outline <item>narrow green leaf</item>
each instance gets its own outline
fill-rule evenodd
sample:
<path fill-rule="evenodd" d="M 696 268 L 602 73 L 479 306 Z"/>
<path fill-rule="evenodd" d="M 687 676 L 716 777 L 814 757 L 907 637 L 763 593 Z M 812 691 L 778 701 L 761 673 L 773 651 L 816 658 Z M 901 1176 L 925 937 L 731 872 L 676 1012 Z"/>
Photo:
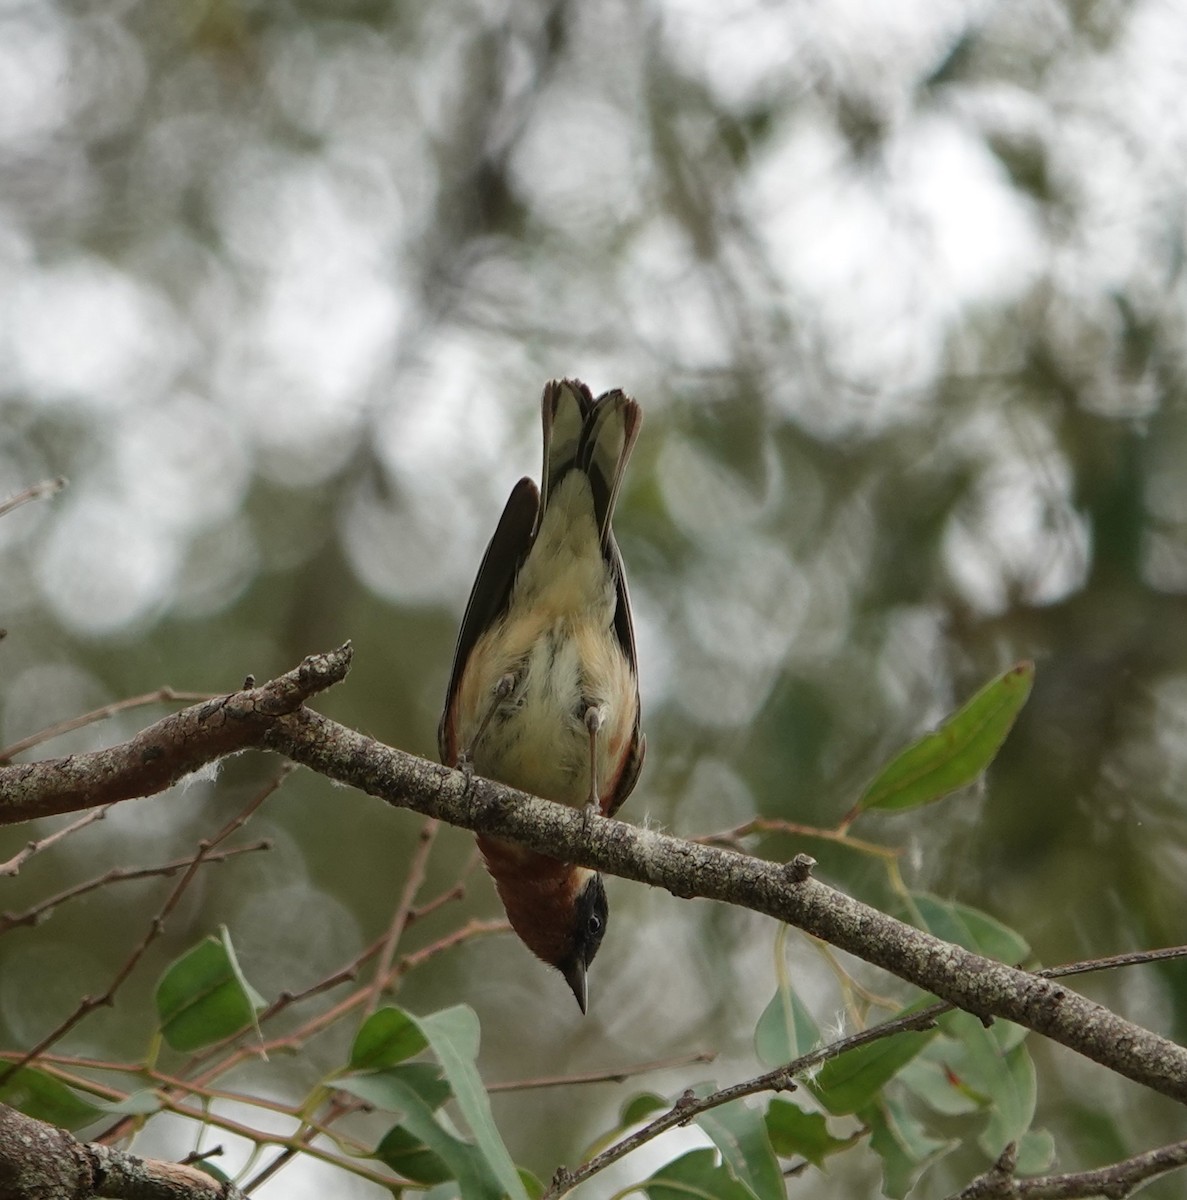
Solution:
<path fill-rule="evenodd" d="M 735 1178 L 744 1183 L 759 1200 L 786 1200 L 786 1190 L 780 1167 L 773 1151 L 762 1114 L 748 1105 L 743 1098 L 699 1114 L 695 1121 L 712 1140 L 721 1152 L 723 1161 Z"/>
<path fill-rule="evenodd" d="M 1030 954 L 1030 946 L 1020 934 L 989 915 L 969 906 L 941 899 L 928 893 L 911 893 L 912 901 L 927 931 L 944 940 L 954 943 L 983 956 L 1013 965 L 1024 961 Z"/>
<path fill-rule="evenodd" d="M 352 1070 L 380 1069 L 392 1066 L 419 1053 L 426 1048 L 427 1042 L 419 1028 L 408 1014 L 395 1007 L 385 1007 L 374 1012 L 365 1022 L 356 1036 L 351 1052 L 349 1065 Z"/>
<path fill-rule="evenodd" d="M 885 1102 L 861 1112 L 860 1118 L 870 1131 L 869 1144 L 882 1161 L 883 1195 L 889 1200 L 903 1200 L 925 1169 L 956 1146 L 956 1141 L 945 1141 L 930 1137 L 904 1107 L 894 1102 Z"/>
<path fill-rule="evenodd" d="M 513 1200 L 527 1200 L 527 1195 L 517 1170 L 494 1123 L 488 1095 L 483 1085 L 475 1062 L 479 1048 L 480 1032 L 478 1017 L 467 1005 L 458 1005 L 430 1015 L 414 1019 L 441 1065 L 461 1111 L 483 1155 L 501 1186 Z"/>
<path fill-rule="evenodd" d="M 760 1062 L 770 1067 L 781 1065 L 801 1056 L 820 1044 L 820 1034 L 818 1026 L 796 992 L 781 982 L 772 999 L 760 1017 L 755 1029 L 755 1052 Z"/>
<path fill-rule="evenodd" d="M 931 803 L 974 781 L 992 761 L 1029 695 L 1034 679 L 1034 663 L 1027 661 L 1015 665 L 984 687 L 937 729 L 912 744 L 889 763 L 868 786 L 854 809 L 854 815 L 871 809 L 904 810 Z"/>
<path fill-rule="evenodd" d="M 145 1089 L 133 1093 L 119 1101 L 96 1101 L 105 1113 L 123 1115 L 150 1115 L 162 1109 L 163 1103 L 157 1094 L 150 1090 Z"/>
<path fill-rule="evenodd" d="M 825 1063 L 817 1074 L 806 1079 L 807 1085 L 819 1102 L 833 1115 L 842 1115 L 857 1112 L 877 1100 L 884 1085 L 923 1050 L 937 1032 L 933 1030 L 902 1032 L 853 1049 Z M 903 1010 L 908 1014 L 922 1004 Z"/>
<path fill-rule="evenodd" d="M 254 1021 L 256 1012 L 266 1003 L 246 981 L 237 962 L 227 929 L 223 926 L 218 937 L 210 935 L 167 968 L 158 985 L 155 997 L 162 1035 L 172 1048 L 186 1052 L 195 1050 L 238 1032 Z"/>
<path fill-rule="evenodd" d="M 716 1151 L 710 1147 L 691 1151 L 667 1164 L 637 1187 L 648 1195 L 649 1200 L 753 1200 L 753 1195 L 745 1184 L 741 1183 L 723 1166 L 718 1164 Z"/>
<path fill-rule="evenodd" d="M 463 1140 L 440 1122 L 431 1108 L 408 1082 L 406 1077 L 396 1069 L 351 1076 L 339 1081 L 338 1086 L 379 1109 L 398 1113 L 401 1118 L 399 1127 L 448 1169 L 448 1177 L 457 1180 L 462 1200 L 501 1200 L 504 1190 L 483 1156 L 474 1145 Z M 403 1160 L 409 1151 L 410 1143 L 389 1131 L 375 1151 L 375 1156 L 386 1162 L 384 1143 L 391 1137 L 388 1147 L 395 1159 Z M 430 1170 L 427 1158 L 413 1161 L 422 1170 Z M 388 1164 L 399 1171 L 405 1163 L 394 1161 Z"/>
<path fill-rule="evenodd" d="M 26 1067 L 14 1073 L 0 1088 L 0 1100 L 31 1117 L 68 1129 L 79 1129 L 104 1117 L 104 1111 L 59 1080 L 39 1069 Z"/>
<path fill-rule="evenodd" d="M 805 1111 L 792 1102 L 776 1097 L 771 1100 L 765 1116 L 765 1123 L 772 1147 L 777 1155 L 784 1158 L 799 1156 L 820 1167 L 828 1155 L 843 1149 L 851 1144 L 851 1140 L 834 1137 L 828 1130 L 826 1119 L 822 1113 Z"/>

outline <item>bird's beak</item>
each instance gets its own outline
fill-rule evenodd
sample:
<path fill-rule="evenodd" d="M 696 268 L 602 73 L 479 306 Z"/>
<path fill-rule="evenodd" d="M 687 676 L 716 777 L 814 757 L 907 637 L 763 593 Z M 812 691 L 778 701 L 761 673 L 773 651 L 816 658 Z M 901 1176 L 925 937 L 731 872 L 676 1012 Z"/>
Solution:
<path fill-rule="evenodd" d="M 577 959 L 562 968 L 562 972 L 572 991 L 583 1014 L 587 1012 L 587 977 L 586 964 L 581 959 Z"/>

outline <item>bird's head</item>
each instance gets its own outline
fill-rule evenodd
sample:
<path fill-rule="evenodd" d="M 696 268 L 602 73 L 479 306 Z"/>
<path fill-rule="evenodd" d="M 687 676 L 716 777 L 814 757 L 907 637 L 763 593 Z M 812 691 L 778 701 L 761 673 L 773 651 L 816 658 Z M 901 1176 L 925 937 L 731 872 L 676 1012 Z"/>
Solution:
<path fill-rule="evenodd" d="M 608 903 L 601 875 L 590 869 L 519 851 L 512 870 L 509 863 L 498 862 L 498 851 L 484 838 L 483 850 L 510 923 L 522 941 L 538 958 L 561 971 L 584 1014 L 587 1007 L 587 973 L 601 943 L 608 919 Z"/>

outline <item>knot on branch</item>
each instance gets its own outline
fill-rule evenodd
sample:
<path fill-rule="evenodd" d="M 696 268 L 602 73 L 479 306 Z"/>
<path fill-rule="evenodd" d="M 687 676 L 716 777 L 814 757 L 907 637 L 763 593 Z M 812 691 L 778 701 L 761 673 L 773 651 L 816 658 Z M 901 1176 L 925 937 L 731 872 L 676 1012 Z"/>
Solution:
<path fill-rule="evenodd" d="M 799 853 L 784 867 L 784 873 L 788 881 L 793 884 L 801 884 L 809 878 L 812 870 L 817 864 L 817 860 L 807 854 Z"/>

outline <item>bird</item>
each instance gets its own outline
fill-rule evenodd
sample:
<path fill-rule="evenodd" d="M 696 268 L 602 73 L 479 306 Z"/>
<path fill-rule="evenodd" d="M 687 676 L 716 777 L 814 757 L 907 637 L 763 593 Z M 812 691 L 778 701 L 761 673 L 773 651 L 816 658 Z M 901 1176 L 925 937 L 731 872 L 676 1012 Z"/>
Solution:
<path fill-rule="evenodd" d="M 641 733 L 637 654 L 625 571 L 610 521 L 642 419 L 640 404 L 619 389 L 595 397 L 583 381 L 563 379 L 547 382 L 542 395 L 543 467 L 539 487 L 527 476 L 514 486 L 480 565 L 461 624 L 438 735 L 442 762 L 585 812 L 613 816 L 635 787 L 645 757 L 646 739 Z M 478 845 L 514 932 L 539 959 L 561 971 L 584 1015 L 588 1004 L 587 974 L 607 927 L 608 903 L 602 877 L 592 869 L 552 858 L 504 840 L 479 834 Z"/>

